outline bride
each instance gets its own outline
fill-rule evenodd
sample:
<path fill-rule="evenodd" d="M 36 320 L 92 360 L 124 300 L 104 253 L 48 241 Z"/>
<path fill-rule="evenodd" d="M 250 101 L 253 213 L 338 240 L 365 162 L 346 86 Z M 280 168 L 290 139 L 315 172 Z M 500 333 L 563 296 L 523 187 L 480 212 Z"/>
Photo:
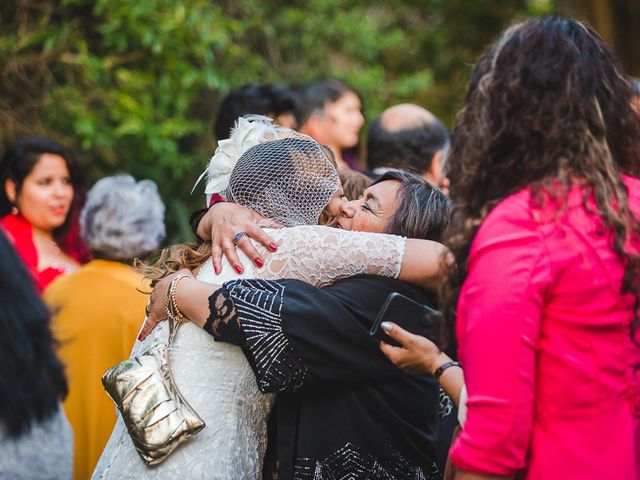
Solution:
<path fill-rule="evenodd" d="M 354 232 L 317 225 L 318 221 L 329 224 L 343 202 L 339 180 L 330 151 L 308 137 L 280 128 L 261 118 L 241 119 L 229 140 L 221 143 L 210 163 L 207 192 L 225 191 L 229 200 L 250 208 L 288 228 L 268 230 L 279 250 L 265 257 L 263 268 L 257 268 L 245 257 L 241 258 L 244 271 L 241 275 L 224 259 L 219 276 L 214 273 L 209 250 L 196 252 L 185 246 L 175 247 L 161 258 L 166 260 L 156 273 L 164 275 L 184 266 L 198 267 L 197 278 L 212 284 L 244 277 L 260 279 L 295 278 L 317 286 L 324 286 L 346 277 L 362 274 L 372 274 L 398 278 L 423 286 L 432 285 L 439 272 L 439 263 L 444 247 L 438 243 L 378 233 Z M 251 368 L 241 350 L 235 346 L 217 342 L 196 324 L 186 323 L 180 329 L 171 348 L 171 366 L 175 381 L 185 397 L 206 423 L 205 429 L 175 451 L 162 463 L 153 467 L 147 467 L 139 457 L 120 417 L 91 478 L 97 479 L 155 479 L 159 478 L 212 479 L 260 479 L 267 440 L 266 430 L 267 418 L 274 399 L 273 395 L 260 393 Z M 163 322 L 143 341 L 136 342 L 132 356 L 168 340 L 168 322 Z"/>

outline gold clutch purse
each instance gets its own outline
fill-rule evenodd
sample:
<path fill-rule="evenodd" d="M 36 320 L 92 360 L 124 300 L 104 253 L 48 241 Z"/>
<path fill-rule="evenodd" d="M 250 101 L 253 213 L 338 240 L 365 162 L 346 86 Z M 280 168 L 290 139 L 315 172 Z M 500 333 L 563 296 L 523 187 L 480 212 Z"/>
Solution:
<path fill-rule="evenodd" d="M 182 396 L 172 377 L 169 361 L 169 348 L 180 325 L 169 316 L 170 334 L 168 344 L 156 347 L 135 357 L 122 361 L 107 371 L 102 377 L 103 386 L 121 413 L 129 434 L 137 451 L 144 462 L 148 465 L 155 465 L 163 461 L 180 445 L 205 427 L 205 423 Z"/>

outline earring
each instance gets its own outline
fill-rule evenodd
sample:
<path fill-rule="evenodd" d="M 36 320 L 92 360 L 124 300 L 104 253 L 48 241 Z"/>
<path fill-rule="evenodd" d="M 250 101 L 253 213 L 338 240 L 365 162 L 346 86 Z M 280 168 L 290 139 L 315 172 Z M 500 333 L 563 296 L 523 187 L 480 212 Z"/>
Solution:
<path fill-rule="evenodd" d="M 11 210 L 12 215 L 18 215 L 19 213 L 19 209 L 14 205 Z"/>

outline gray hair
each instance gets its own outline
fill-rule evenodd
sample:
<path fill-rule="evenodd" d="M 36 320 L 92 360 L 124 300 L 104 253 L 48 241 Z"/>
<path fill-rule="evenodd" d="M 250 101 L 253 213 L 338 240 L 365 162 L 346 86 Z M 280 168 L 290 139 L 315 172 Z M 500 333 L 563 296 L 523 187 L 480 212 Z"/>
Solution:
<path fill-rule="evenodd" d="M 398 201 L 397 209 L 391 216 L 388 221 L 385 232 L 412 238 L 441 241 L 444 231 L 448 226 L 451 218 L 452 208 L 451 202 L 438 188 L 430 184 L 423 178 L 410 172 L 399 170 L 390 170 L 373 183 L 377 184 L 386 181 L 400 181 L 400 187 L 397 193 Z"/>
<path fill-rule="evenodd" d="M 129 261 L 157 249 L 165 235 L 164 215 L 165 207 L 160 197 L 155 183 L 150 180 L 142 180 L 136 183 L 135 179 L 129 175 L 122 174 L 101 179 L 88 192 L 87 200 L 80 217 L 81 231 L 88 248 L 94 256 L 112 260 Z"/>

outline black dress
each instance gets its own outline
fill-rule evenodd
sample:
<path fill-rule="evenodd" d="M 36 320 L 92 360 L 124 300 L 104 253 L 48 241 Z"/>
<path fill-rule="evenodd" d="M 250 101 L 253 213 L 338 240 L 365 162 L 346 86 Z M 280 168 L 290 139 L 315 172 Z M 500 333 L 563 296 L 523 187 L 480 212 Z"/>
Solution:
<path fill-rule="evenodd" d="M 452 403 L 432 377 L 406 375 L 388 361 L 379 350 L 379 342 L 367 333 L 389 292 L 399 292 L 427 305 L 431 302 L 424 292 L 397 280 L 371 276 L 362 276 L 343 280 L 322 290 L 297 280 L 239 280 L 228 282 L 210 298 L 211 316 L 204 328 L 219 341 L 230 341 L 242 347 L 253 369 L 262 392 L 279 392 L 275 412 L 277 463 L 277 478 L 282 480 L 297 479 L 331 480 L 336 479 L 440 479 L 441 474 L 436 461 L 438 444 L 447 446 L 451 431 L 442 432 L 442 420 L 454 413 Z"/>

